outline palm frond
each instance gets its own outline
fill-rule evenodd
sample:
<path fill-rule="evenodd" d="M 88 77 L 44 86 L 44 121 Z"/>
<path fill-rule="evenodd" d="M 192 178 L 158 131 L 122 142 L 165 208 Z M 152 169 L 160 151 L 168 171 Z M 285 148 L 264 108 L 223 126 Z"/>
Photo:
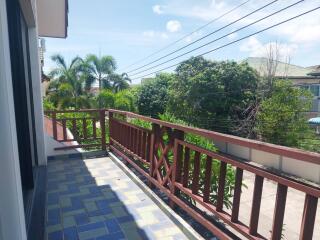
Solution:
<path fill-rule="evenodd" d="M 90 89 L 96 81 L 96 79 L 90 75 L 86 75 L 85 77 L 85 81 L 84 84 L 85 90 L 89 91 Z"/>
<path fill-rule="evenodd" d="M 87 54 L 86 61 L 86 62 L 90 64 L 93 68 L 91 68 L 95 70 L 95 74 L 97 74 L 100 70 L 101 72 L 100 62 L 97 56 L 93 54 L 89 54 L 88 56 Z"/>
<path fill-rule="evenodd" d="M 108 74 L 112 73 L 116 70 L 117 66 L 116 60 L 111 56 L 104 56 L 100 59 L 101 65 L 101 69 L 104 73 Z"/>
<path fill-rule="evenodd" d="M 112 87 L 111 83 L 108 78 L 102 78 L 101 81 L 103 90 L 104 89 L 111 89 Z"/>
<path fill-rule="evenodd" d="M 67 69 L 67 66 L 65 61 L 62 55 L 58 54 L 51 56 L 51 60 L 53 61 L 59 66 L 65 69 Z"/>
<path fill-rule="evenodd" d="M 62 69 L 60 68 L 56 68 L 52 70 L 51 70 L 49 74 L 48 75 L 50 79 L 54 79 L 58 76 L 61 75 L 62 71 Z"/>
<path fill-rule="evenodd" d="M 71 62 L 69 67 L 70 69 L 79 67 L 84 61 L 83 60 L 81 57 L 77 56 L 78 57 L 73 58 Z"/>

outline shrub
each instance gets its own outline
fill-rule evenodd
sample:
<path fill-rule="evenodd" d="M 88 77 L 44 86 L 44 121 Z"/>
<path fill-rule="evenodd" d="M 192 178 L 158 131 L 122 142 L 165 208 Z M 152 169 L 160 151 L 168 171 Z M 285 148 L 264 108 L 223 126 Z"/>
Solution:
<path fill-rule="evenodd" d="M 99 119 L 99 117 L 98 113 L 60 113 L 58 114 L 57 115 L 57 119 L 66 118 L 74 118 L 78 119 L 85 118 L 89 118 L 94 117 L 95 119 Z M 79 139 L 84 138 L 83 124 L 82 120 L 76 120 L 76 132 L 73 131 L 73 124 L 70 120 L 66 122 L 66 124 L 67 128 L 71 131 L 74 136 L 78 136 Z M 92 120 L 88 119 L 86 122 L 87 127 L 86 129 L 88 138 L 91 138 L 93 135 L 93 129 Z M 101 143 L 101 140 L 78 140 L 79 144 L 97 144 Z M 96 129 L 96 133 L 97 137 L 101 137 L 101 129 L 97 127 Z M 106 140 L 108 140 L 108 127 L 106 126 L 107 129 L 106 134 Z M 95 148 L 93 149 L 100 149 L 100 146 Z M 90 148 L 91 151 L 93 148 Z"/>
<path fill-rule="evenodd" d="M 229 164 L 227 169 L 225 189 L 224 198 L 224 205 L 229 209 L 232 205 L 231 197 L 233 196 L 235 179 L 235 171 Z M 216 160 L 212 160 L 212 175 L 211 182 L 210 201 L 215 204 L 217 200 L 219 177 L 220 171 L 220 161 Z M 212 141 L 198 135 L 187 133 L 185 136 L 185 141 L 206 149 L 215 152 L 217 151 L 217 149 Z M 204 184 L 206 156 L 201 155 L 200 176 L 200 184 L 199 188 L 200 192 L 203 192 Z M 161 120 L 170 122 L 175 123 L 181 125 L 188 125 L 187 123 L 181 120 L 176 118 L 170 114 L 166 113 L 159 116 Z M 132 119 L 131 123 L 151 130 L 151 123 L 138 119 Z M 192 175 L 194 167 L 193 159 L 194 155 L 194 151 L 191 151 L 190 159 L 189 180 L 189 186 L 192 181 Z M 168 158 L 171 163 L 173 162 L 173 153 L 171 150 L 168 154 Z M 166 144 L 168 141 L 168 135 L 164 133 L 163 140 Z M 194 204 L 191 200 L 192 199 L 186 198 L 190 201 Z"/>
<path fill-rule="evenodd" d="M 124 90 L 117 92 L 114 96 L 114 107 L 119 110 L 135 112 L 135 97 L 133 93 L 132 94 L 130 90 Z"/>
<path fill-rule="evenodd" d="M 43 98 L 43 107 L 44 111 L 55 110 L 56 110 L 56 109 L 53 102 L 52 102 L 48 99 L 47 98 Z"/>
<path fill-rule="evenodd" d="M 97 101 L 103 109 L 104 108 L 114 108 L 115 102 L 115 98 L 114 93 L 110 90 L 103 89 L 100 93 L 99 93 L 97 97 Z"/>
<path fill-rule="evenodd" d="M 173 74 L 159 74 L 153 79 L 148 79 L 143 83 L 139 89 L 137 96 L 137 103 L 138 111 L 140 114 L 158 118 L 159 114 L 163 114 L 167 106 L 168 98 L 168 91 L 170 83 L 173 78 Z"/>
<path fill-rule="evenodd" d="M 300 146 L 299 145 L 300 140 L 305 138 L 309 128 L 307 121 L 306 115 L 305 113 L 310 110 L 312 101 L 311 93 L 303 89 L 296 87 L 288 80 L 279 80 L 275 82 L 273 91 L 270 97 L 263 101 L 260 106 L 260 110 L 257 116 L 257 132 L 262 136 L 262 140 L 276 144 L 294 147 Z"/>

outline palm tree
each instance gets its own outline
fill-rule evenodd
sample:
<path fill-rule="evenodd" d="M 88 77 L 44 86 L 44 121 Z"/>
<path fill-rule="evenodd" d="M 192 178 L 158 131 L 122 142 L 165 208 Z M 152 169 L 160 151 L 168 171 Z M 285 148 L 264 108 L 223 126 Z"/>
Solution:
<path fill-rule="evenodd" d="M 81 69 L 82 69 L 83 60 L 79 57 L 75 57 L 71 62 L 70 65 L 67 65 L 63 56 L 58 54 L 51 57 L 51 58 L 56 64 L 58 66 L 49 73 L 50 78 L 54 80 L 50 84 L 48 89 L 49 93 L 49 97 L 54 101 L 59 108 L 63 108 L 67 106 L 73 106 L 76 108 L 78 107 L 77 103 L 77 99 L 82 95 L 83 91 L 83 84 L 84 80 Z"/>
<path fill-rule="evenodd" d="M 86 57 L 84 68 L 85 68 L 86 76 L 86 80 L 85 84 L 87 89 L 91 87 L 95 82 L 98 82 L 99 86 L 99 92 L 100 92 L 102 88 L 110 88 L 111 86 L 109 79 L 109 75 L 113 73 L 115 71 L 116 67 L 116 63 L 115 59 L 111 56 L 104 56 L 100 57 L 100 58 L 93 54 L 91 54 Z"/>
<path fill-rule="evenodd" d="M 113 89 L 116 93 L 122 90 L 128 89 L 130 87 L 129 83 L 131 83 L 131 79 L 129 78 L 128 74 L 124 73 L 122 74 L 111 74 L 109 79 L 112 83 L 112 87 Z"/>

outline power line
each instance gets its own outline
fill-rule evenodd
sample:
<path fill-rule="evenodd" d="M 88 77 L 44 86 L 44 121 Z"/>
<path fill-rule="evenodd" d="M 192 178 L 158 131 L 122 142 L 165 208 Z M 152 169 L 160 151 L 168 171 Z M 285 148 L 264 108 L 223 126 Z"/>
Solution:
<path fill-rule="evenodd" d="M 280 0 L 275 0 L 271 2 L 243 16 L 224 26 L 198 39 L 182 47 L 155 60 L 142 66 L 132 70 L 127 73 L 129 73 L 134 72 L 140 69 L 150 65 L 164 58 L 169 56 L 186 48 L 208 37 L 230 26 L 238 22 L 255 13 L 273 4 Z"/>
<path fill-rule="evenodd" d="M 231 32 L 213 40 L 206 43 L 196 48 L 190 50 L 184 53 L 165 61 L 156 65 L 152 66 L 148 68 L 133 74 L 130 76 L 134 76 L 147 71 L 153 68 L 160 66 L 164 64 L 172 61 L 176 59 L 186 55 L 190 53 L 200 49 L 213 43 L 224 38 L 242 30 L 251 26 L 266 19 L 290 8 L 304 1 L 305 0 L 300 0 L 288 6 L 270 14 L 255 21 L 238 29 Z M 176 51 L 172 53 L 179 51 L 179 49 Z M 157 60 L 156 60 L 152 62 L 157 62 Z M 151 65 L 149 64 L 148 64 L 144 66 Z M 172 54 L 168 54 L 167 56 L 168 56 Z M 159 60 L 162 59 L 161 57 Z M 165 58 L 166 56 L 165 57 L 162 58 Z"/>
<path fill-rule="evenodd" d="M 212 96 L 221 96 L 225 95 L 226 97 L 230 97 L 227 95 L 232 95 L 233 93 L 242 94 L 242 95 L 245 93 L 242 93 L 248 91 L 252 91 L 252 94 L 267 93 L 271 90 L 257 90 L 253 88 L 249 89 L 242 89 L 231 91 L 225 91 L 222 89 L 221 88 L 221 92 L 216 92 L 202 93 L 200 97 L 197 98 L 200 100 L 202 100 L 203 97 Z M 257 98 L 261 97 L 261 95 L 253 95 L 253 98 Z M 293 86 L 289 88 L 295 88 L 299 89 L 299 87 L 297 86 Z M 242 92 L 239 92 L 241 90 Z"/>
<path fill-rule="evenodd" d="M 153 53 L 131 64 L 123 68 L 123 70 L 124 70 L 144 61 L 144 60 L 148 59 L 153 56 L 172 46 L 186 38 L 193 35 L 194 34 L 220 19 L 229 14 L 233 12 L 249 2 L 252 0 L 248 0 L 238 5 L 225 13 L 214 19 L 202 26 L 187 34 L 173 42 L 160 49 Z"/>
<path fill-rule="evenodd" d="M 258 31 L 251 34 L 245 36 L 241 38 L 236 40 L 220 46 L 211 50 L 205 52 L 196 56 L 197 57 L 203 56 L 218 50 L 233 44 L 241 41 L 250 37 L 266 31 L 273 28 L 295 19 L 312 12 L 318 10 L 320 7 L 317 7 L 302 13 L 293 17 L 287 19 L 276 24 L 270 26 Z M 182 62 L 177 63 L 172 65 L 153 72 L 147 74 L 133 79 L 131 80 L 136 80 L 144 77 L 149 76 L 153 74 L 158 73 L 164 70 L 169 69 L 173 67 L 177 66 Z"/>

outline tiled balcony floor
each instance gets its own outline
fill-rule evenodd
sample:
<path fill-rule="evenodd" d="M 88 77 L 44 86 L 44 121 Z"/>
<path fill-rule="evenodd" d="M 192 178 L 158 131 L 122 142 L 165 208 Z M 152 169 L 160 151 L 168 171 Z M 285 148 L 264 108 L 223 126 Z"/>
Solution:
<path fill-rule="evenodd" d="M 170 219 L 110 158 L 101 158 L 82 160 L 52 160 L 48 162 L 47 202 L 46 217 L 46 235 L 48 240 L 83 240 L 94 239 L 98 240 L 111 239 L 159 239 L 163 240 L 170 239 L 187 239 L 183 233 Z"/>

